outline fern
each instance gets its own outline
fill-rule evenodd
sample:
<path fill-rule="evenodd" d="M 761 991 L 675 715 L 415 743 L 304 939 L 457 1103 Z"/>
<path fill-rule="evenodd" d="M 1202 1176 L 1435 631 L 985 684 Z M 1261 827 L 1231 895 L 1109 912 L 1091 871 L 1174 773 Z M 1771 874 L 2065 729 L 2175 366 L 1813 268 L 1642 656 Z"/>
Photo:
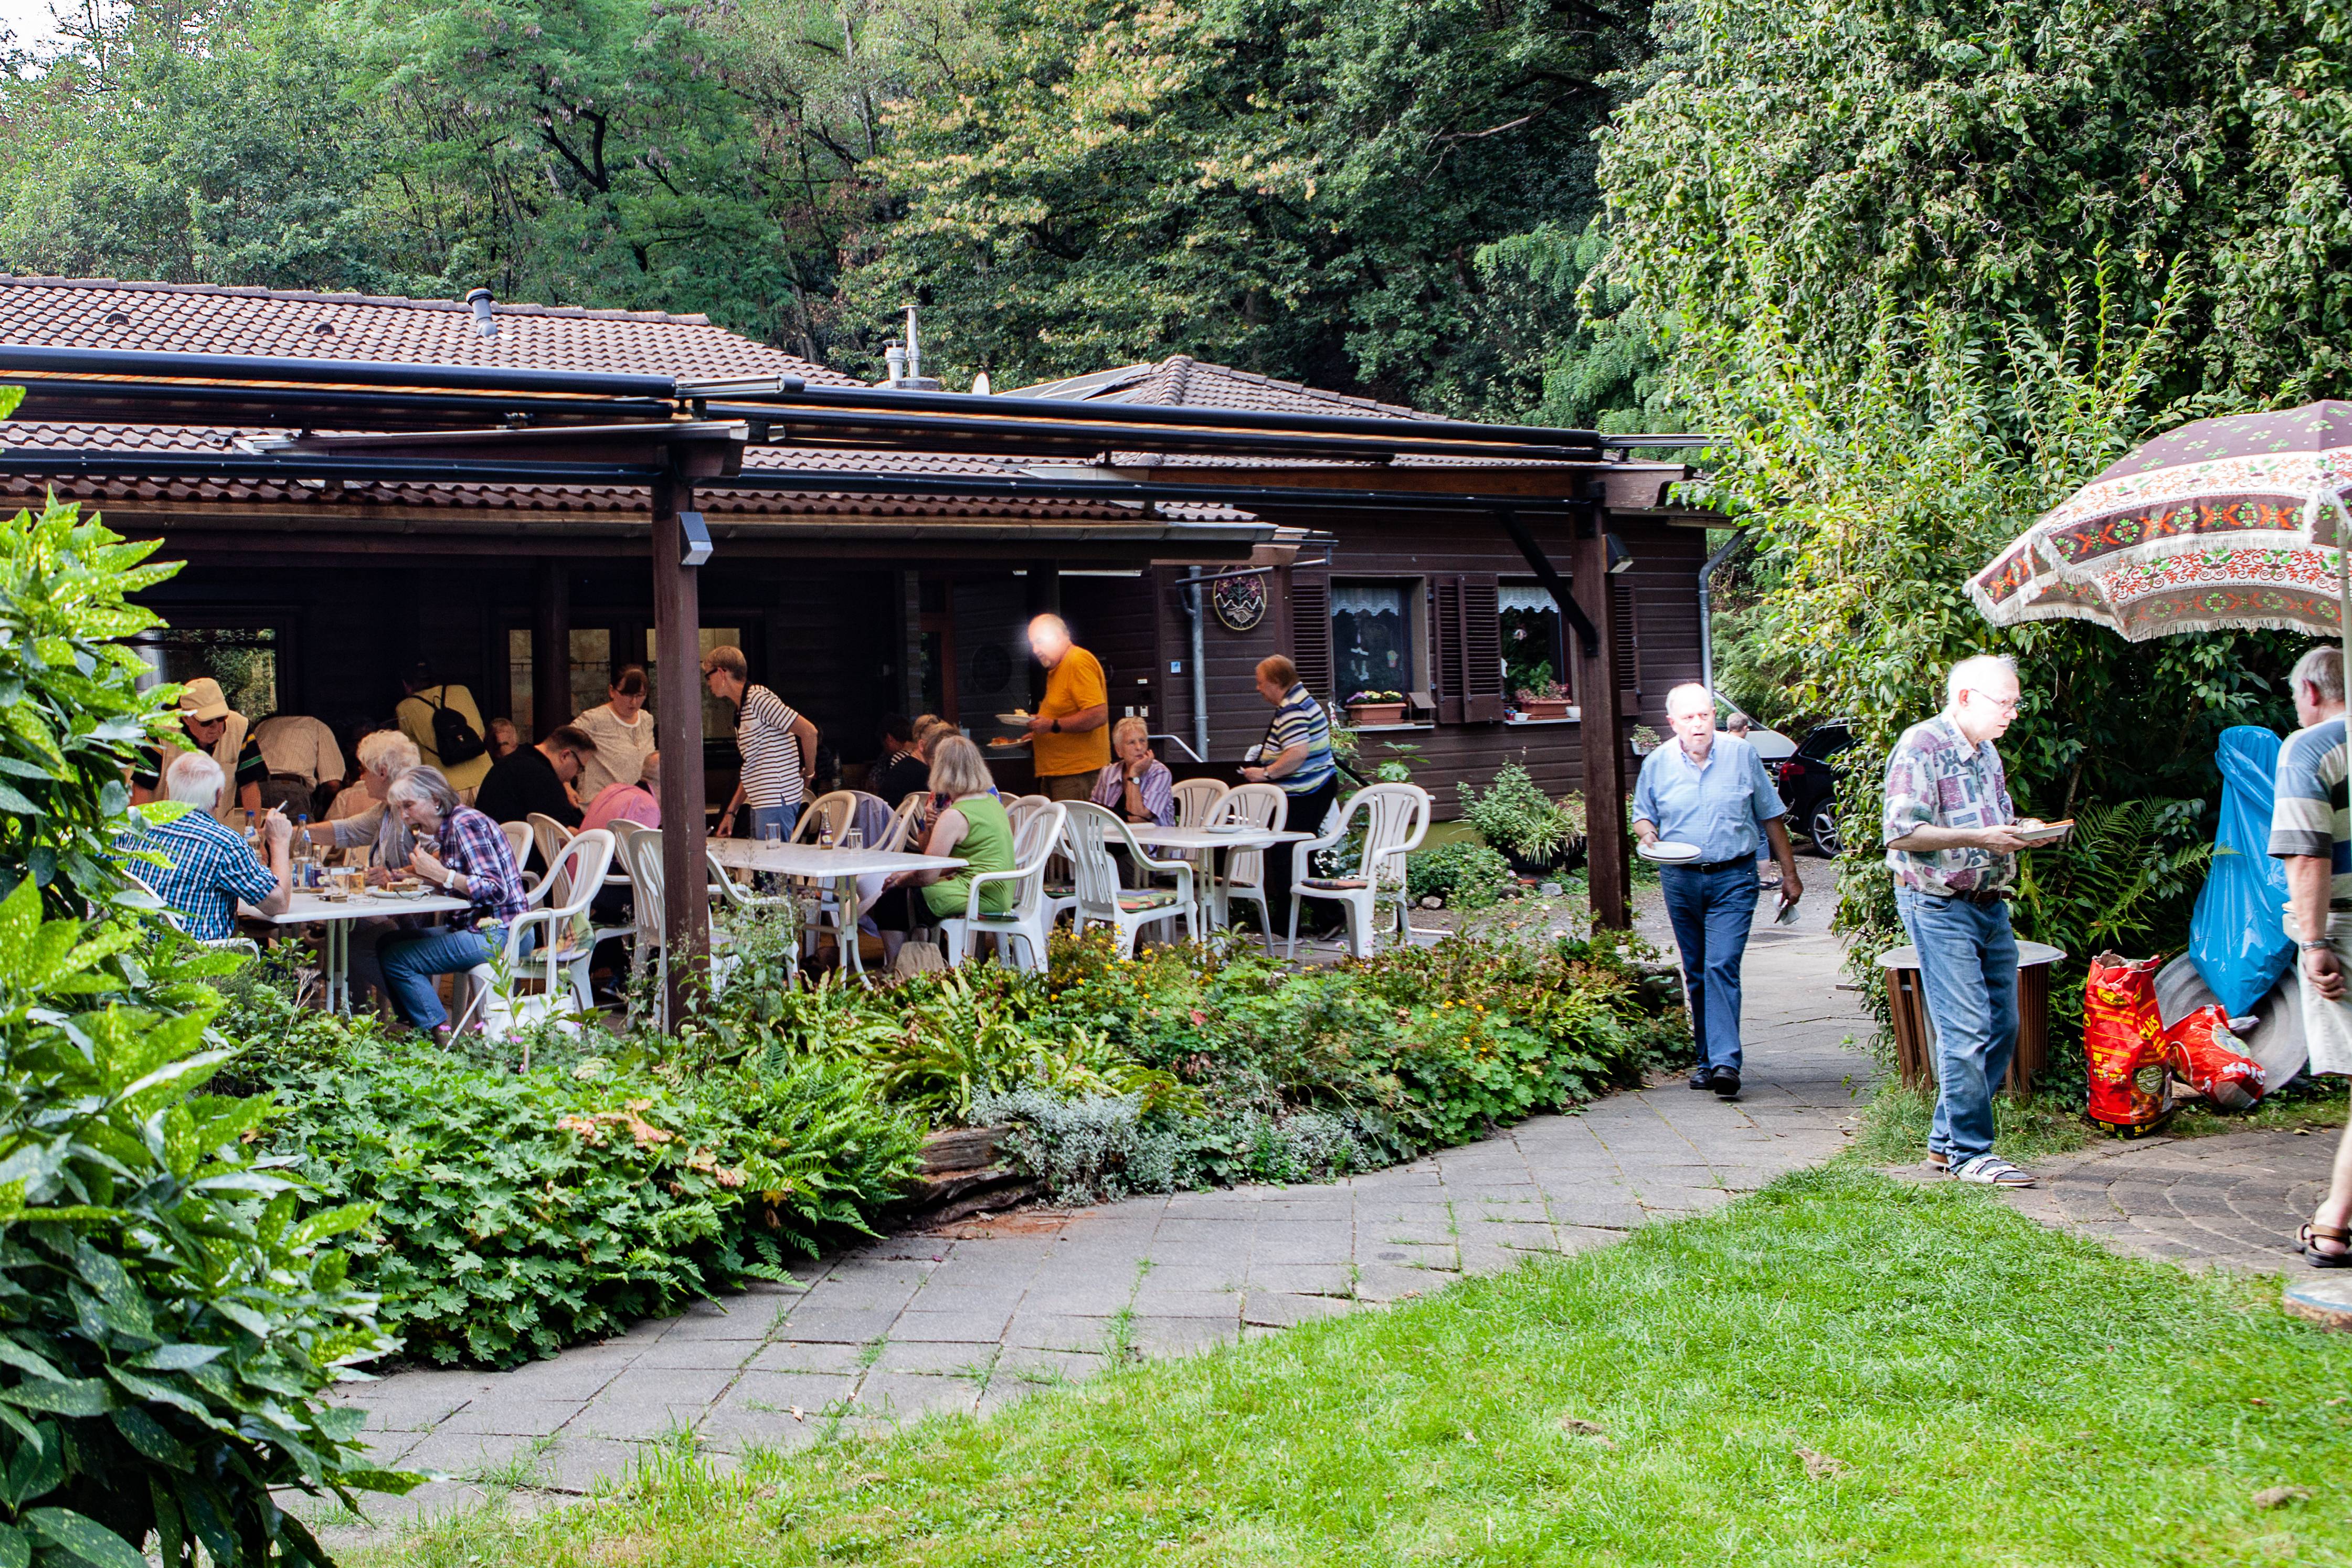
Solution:
<path fill-rule="evenodd" d="M 2078 811 L 2072 838 L 2063 846 L 2029 852 L 2021 858 L 2018 899 L 2019 923 L 2032 939 L 2061 948 L 2078 963 L 2112 947 L 2147 947 L 2158 940 L 2160 917 L 2195 887 L 2211 854 L 2211 845 L 2194 836 L 2201 803 L 2143 798 L 2107 806 L 2087 805 Z"/>

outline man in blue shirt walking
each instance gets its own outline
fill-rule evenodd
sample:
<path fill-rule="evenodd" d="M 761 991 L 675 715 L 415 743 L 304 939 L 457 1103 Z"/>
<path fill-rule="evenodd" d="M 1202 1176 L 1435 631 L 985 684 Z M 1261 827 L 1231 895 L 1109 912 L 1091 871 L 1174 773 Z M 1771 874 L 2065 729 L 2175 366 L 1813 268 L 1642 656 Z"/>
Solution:
<path fill-rule="evenodd" d="M 1731 1100 L 1740 1090 L 1740 967 L 1758 901 L 1757 849 L 1760 837 L 1768 839 L 1781 873 L 1781 901 L 1793 905 L 1803 891 L 1785 826 L 1786 808 L 1760 758 L 1746 741 L 1717 732 L 1713 695 L 1703 686 L 1686 683 L 1667 694 L 1667 712 L 1676 739 L 1645 758 L 1634 795 L 1633 828 L 1645 847 L 1662 841 L 1696 846 L 1696 859 L 1661 868 L 1665 901 L 1681 959 L 1699 1054 L 1688 1086 Z"/>

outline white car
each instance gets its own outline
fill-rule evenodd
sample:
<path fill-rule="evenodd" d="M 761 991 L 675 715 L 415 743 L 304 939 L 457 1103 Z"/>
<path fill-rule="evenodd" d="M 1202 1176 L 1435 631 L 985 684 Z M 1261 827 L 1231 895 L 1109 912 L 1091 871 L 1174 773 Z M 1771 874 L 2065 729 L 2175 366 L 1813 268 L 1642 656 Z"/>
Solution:
<path fill-rule="evenodd" d="M 1795 754 L 1797 744 L 1786 736 L 1749 719 L 1751 727 L 1746 738 L 1762 760 L 1769 763 L 1783 760 Z M 1718 730 L 1726 729 L 1730 716 L 1740 711 L 1719 697 L 1717 700 Z"/>

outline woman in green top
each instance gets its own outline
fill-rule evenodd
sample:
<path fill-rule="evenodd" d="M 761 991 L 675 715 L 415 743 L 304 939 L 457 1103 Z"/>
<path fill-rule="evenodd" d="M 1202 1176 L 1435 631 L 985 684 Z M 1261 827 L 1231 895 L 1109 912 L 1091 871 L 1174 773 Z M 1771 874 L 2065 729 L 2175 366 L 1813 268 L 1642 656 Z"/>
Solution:
<path fill-rule="evenodd" d="M 981 872 L 1010 871 L 1016 868 L 1012 825 L 978 747 L 967 737 L 950 734 L 934 743 L 930 780 L 934 817 L 922 852 L 963 858 L 968 866 L 954 871 L 929 869 L 895 873 L 886 882 L 871 910 L 891 960 L 907 930 L 965 914 L 972 877 Z M 985 885 L 980 905 L 983 912 L 1003 912 L 1013 904 L 1015 885 L 1008 879 Z"/>

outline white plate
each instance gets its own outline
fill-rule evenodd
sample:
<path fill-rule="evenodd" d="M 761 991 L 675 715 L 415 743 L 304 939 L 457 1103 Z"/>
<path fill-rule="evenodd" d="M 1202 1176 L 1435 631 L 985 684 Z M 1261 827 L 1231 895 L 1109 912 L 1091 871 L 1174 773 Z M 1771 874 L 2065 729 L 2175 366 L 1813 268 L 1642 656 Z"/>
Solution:
<path fill-rule="evenodd" d="M 1698 861 L 1702 852 L 1698 846 L 1682 842 L 1661 840 L 1639 847 L 1637 851 L 1643 859 L 1665 865 L 1682 865 Z"/>
<path fill-rule="evenodd" d="M 1002 724 L 1024 729 L 1034 716 L 1026 711 L 999 712 L 995 717 Z"/>

